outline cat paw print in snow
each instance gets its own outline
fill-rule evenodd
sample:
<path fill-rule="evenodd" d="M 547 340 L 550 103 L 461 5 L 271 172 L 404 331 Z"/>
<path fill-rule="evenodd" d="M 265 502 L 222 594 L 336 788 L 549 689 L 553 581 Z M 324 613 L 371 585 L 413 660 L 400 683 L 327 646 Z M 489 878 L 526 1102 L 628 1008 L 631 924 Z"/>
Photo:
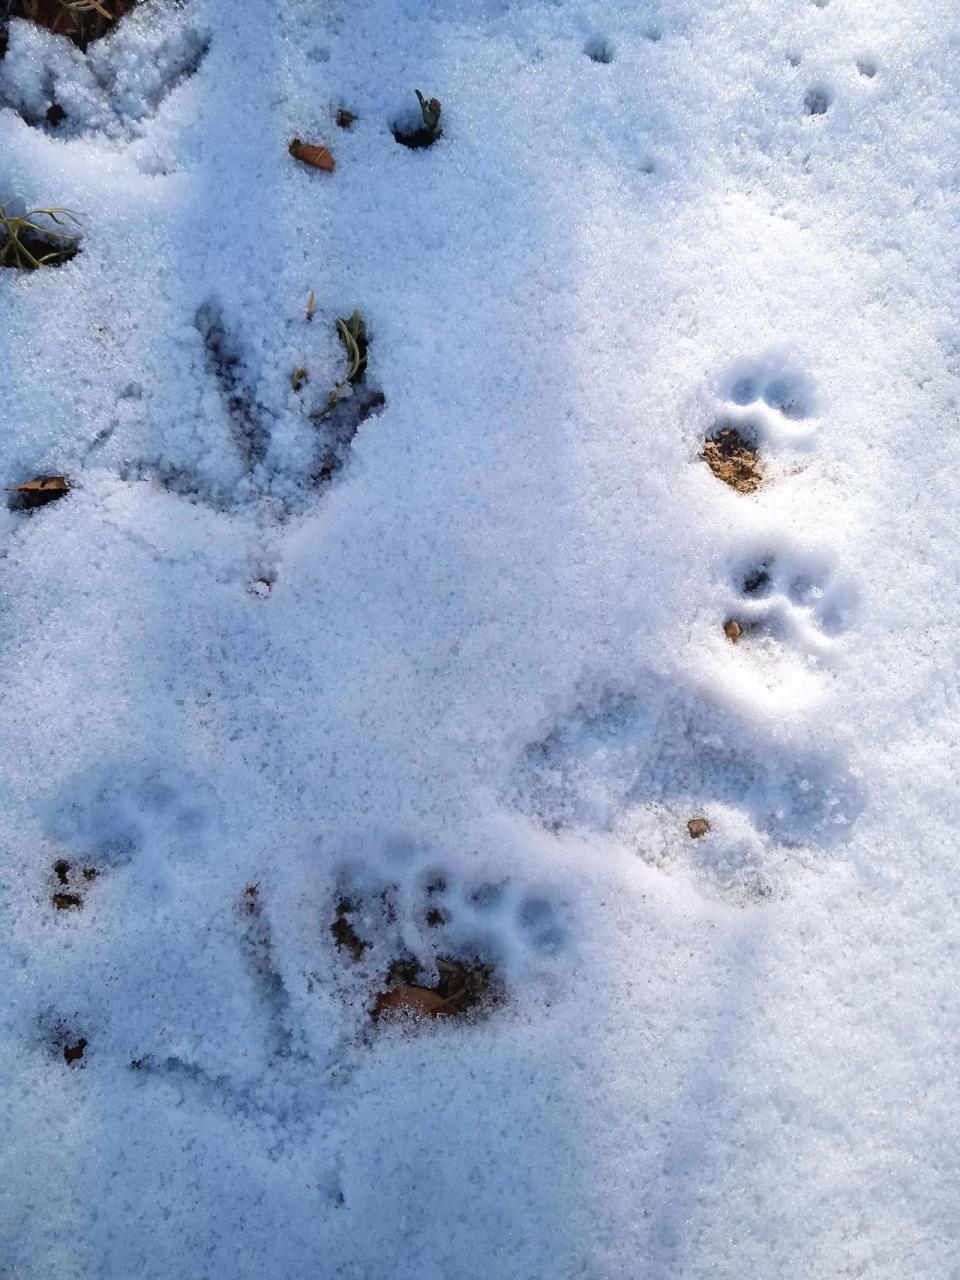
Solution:
<path fill-rule="evenodd" d="M 721 404 L 704 436 L 699 456 L 717 478 L 740 494 L 752 494 L 798 467 L 799 456 L 813 448 L 814 433 L 811 420 L 818 406 L 816 389 L 811 379 L 780 359 L 769 358 L 738 365 L 726 381 Z"/>

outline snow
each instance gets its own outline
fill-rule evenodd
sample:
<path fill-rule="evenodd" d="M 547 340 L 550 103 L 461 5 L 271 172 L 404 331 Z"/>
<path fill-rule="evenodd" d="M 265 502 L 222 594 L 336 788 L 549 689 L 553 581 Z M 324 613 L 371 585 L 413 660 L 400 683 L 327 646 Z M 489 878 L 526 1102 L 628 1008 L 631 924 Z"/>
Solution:
<path fill-rule="evenodd" d="M 0 195 L 78 211 L 82 252 L 60 268 L 1 275 L 4 484 L 65 474 L 70 495 L 31 512 L 2 510 L 2 839 L 0 1275 L 127 1280 L 426 1279 L 958 1277 L 958 735 L 956 552 L 960 340 L 957 256 L 960 19 L 937 0 L 558 2 L 324 5 L 298 0 L 146 0 L 90 51 L 15 19 L 0 72 Z M 385 1026 L 368 1015 L 391 961 L 407 952 L 432 983 L 437 955 L 480 956 L 494 966 L 504 997 L 482 1016 Z M 365 389 L 385 396 L 321 483 L 322 411 L 345 362 L 333 322 L 357 308 L 371 337 Z M 726 488 L 698 457 L 704 436 L 723 423 L 755 435 L 767 479 L 751 496 Z M 419 90 L 443 102 L 443 137 L 415 152 L 392 138 Z M 344 898 L 368 947 L 355 963 L 329 931 Z M 291 137 L 331 147 L 333 175 L 291 160 Z"/>

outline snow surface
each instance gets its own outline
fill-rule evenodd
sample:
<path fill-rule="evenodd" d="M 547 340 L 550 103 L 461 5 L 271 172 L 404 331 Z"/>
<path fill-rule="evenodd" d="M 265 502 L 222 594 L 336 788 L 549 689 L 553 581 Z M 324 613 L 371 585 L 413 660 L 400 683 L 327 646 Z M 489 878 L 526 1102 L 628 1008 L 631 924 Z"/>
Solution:
<path fill-rule="evenodd" d="M 34 512 L 1 512 L 3 658 L 0 1276 L 115 1280 L 486 1280 L 960 1277 L 958 638 L 960 15 L 943 0 L 712 0 L 314 4 L 308 0 L 148 0 L 88 53 L 17 20 L 0 71 L 0 188 L 81 213 L 82 253 L 58 270 L 3 274 L 3 483 L 65 473 L 71 495 Z M 497 965 L 507 998 L 484 1019 L 373 1029 L 367 1010 L 390 959 L 406 950 L 431 973 L 438 954 L 481 954 Z M 344 367 L 333 321 L 360 308 L 371 336 L 368 381 L 385 395 L 330 484 L 315 485 L 319 410 Z M 717 422 L 745 424 L 761 442 L 769 483 L 749 497 L 724 487 L 697 456 Z M 419 152 L 395 145 L 390 126 L 410 111 L 416 87 L 444 102 L 442 140 Z M 357 901 L 370 948 L 354 965 L 329 931 L 342 895 Z M 292 136 L 332 147 L 334 175 L 303 168 L 286 154 Z M 53 910 L 60 858 L 83 907 Z M 734 647 L 721 630 L 730 615 L 759 625 Z M 350 131 L 333 124 L 340 104 L 359 116 Z"/>

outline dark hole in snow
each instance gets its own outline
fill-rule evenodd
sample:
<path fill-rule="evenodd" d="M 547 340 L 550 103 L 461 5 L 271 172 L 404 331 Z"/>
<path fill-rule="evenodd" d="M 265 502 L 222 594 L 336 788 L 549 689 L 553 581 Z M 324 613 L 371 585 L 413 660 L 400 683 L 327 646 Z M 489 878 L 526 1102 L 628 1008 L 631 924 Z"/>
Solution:
<path fill-rule="evenodd" d="M 420 90 L 416 88 L 415 93 L 419 106 L 419 114 L 407 113 L 396 120 L 391 127 L 396 141 L 414 150 L 432 146 L 442 134 L 441 120 L 442 105 L 437 98 L 424 95 Z"/>
<path fill-rule="evenodd" d="M 411 149 L 424 149 L 433 146 L 442 136 L 442 129 L 431 130 L 422 125 L 418 127 L 411 122 L 396 121 L 392 127 L 393 135 L 397 143 Z"/>
<path fill-rule="evenodd" d="M 771 582 L 769 571 L 769 561 L 748 570 L 742 580 L 741 589 L 744 594 L 751 595 L 762 595 L 769 589 Z"/>
<path fill-rule="evenodd" d="M 82 900 L 80 896 L 74 893 L 55 893 L 52 898 L 53 904 L 58 911 L 73 909 L 79 909 L 82 905 Z"/>
<path fill-rule="evenodd" d="M 55 102 L 51 104 L 46 113 L 46 120 L 49 125 L 53 127 L 57 127 L 67 118 L 67 114 L 63 107 Z"/>
<path fill-rule="evenodd" d="M 612 43 L 604 37 L 599 35 L 594 35 L 587 40 L 582 51 L 594 62 L 605 65 L 613 62 L 615 53 Z"/>
<path fill-rule="evenodd" d="M 70 870 L 70 863 L 64 859 L 58 859 L 53 865 L 53 869 L 60 884 L 65 886 L 68 882 L 68 874 Z"/>
<path fill-rule="evenodd" d="M 831 92 L 823 86 L 812 86 L 806 93 L 804 99 L 804 107 L 807 114 L 813 116 L 826 114 L 833 100 Z"/>
<path fill-rule="evenodd" d="M 348 917 L 352 914 L 355 909 L 353 902 L 346 898 L 340 898 L 337 904 L 336 916 L 330 928 L 338 950 L 346 950 L 351 956 L 354 961 L 359 961 L 368 945 L 357 933 Z"/>
<path fill-rule="evenodd" d="M 877 65 L 871 60 L 867 59 L 857 60 L 857 70 L 860 75 L 866 78 L 873 78 L 877 72 Z"/>
<path fill-rule="evenodd" d="M 30 271 L 42 268 L 58 267 L 76 257 L 80 250 L 79 236 L 66 234 L 59 236 L 42 234 L 30 229 L 17 229 L 12 240 L 0 219 L 0 267 Z"/>
<path fill-rule="evenodd" d="M 86 1047 L 88 1043 L 86 1039 L 81 1037 L 72 1044 L 65 1044 L 63 1047 L 63 1055 L 66 1062 L 71 1064 L 82 1059 Z"/>

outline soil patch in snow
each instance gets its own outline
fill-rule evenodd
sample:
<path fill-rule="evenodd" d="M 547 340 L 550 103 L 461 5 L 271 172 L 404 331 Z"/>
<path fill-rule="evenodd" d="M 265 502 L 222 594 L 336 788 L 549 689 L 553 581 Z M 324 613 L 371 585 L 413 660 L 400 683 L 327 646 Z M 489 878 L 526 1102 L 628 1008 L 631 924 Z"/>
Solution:
<path fill-rule="evenodd" d="M 721 424 L 705 442 L 700 456 L 707 464 L 715 476 L 740 493 L 753 493 L 760 487 L 763 481 L 759 452 L 755 443 L 742 434 L 739 428 L 729 424 Z"/>

